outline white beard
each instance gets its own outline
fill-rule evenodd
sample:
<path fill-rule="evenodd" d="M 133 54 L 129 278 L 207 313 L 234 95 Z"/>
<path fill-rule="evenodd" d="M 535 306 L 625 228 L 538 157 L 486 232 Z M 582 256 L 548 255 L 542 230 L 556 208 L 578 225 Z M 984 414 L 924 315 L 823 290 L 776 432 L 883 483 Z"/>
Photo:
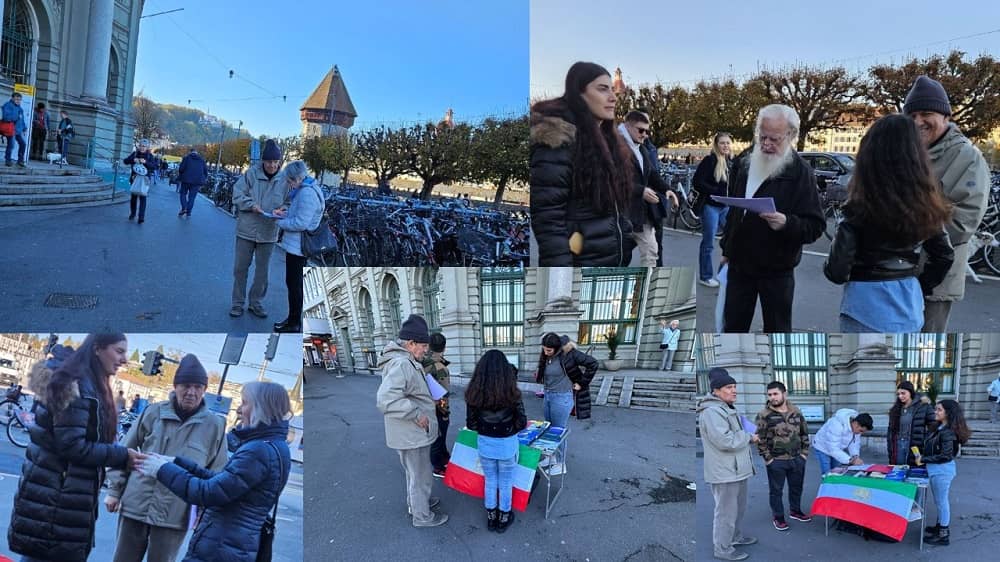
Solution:
<path fill-rule="evenodd" d="M 790 143 L 783 153 L 773 155 L 769 154 L 763 153 L 759 145 L 754 146 L 750 160 L 750 171 L 749 175 L 752 177 L 761 177 L 763 182 L 774 176 L 783 170 L 792 160 L 793 151 Z"/>

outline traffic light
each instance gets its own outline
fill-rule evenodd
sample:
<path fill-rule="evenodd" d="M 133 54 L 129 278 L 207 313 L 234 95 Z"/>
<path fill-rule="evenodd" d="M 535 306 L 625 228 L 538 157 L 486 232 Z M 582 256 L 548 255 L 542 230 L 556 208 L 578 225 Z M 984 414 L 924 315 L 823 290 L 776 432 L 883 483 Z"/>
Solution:
<path fill-rule="evenodd" d="M 272 333 L 269 337 L 265 354 L 265 359 L 269 361 L 273 360 L 276 354 L 279 338 L 279 334 Z"/>
<path fill-rule="evenodd" d="M 142 370 L 143 373 L 148 376 L 155 376 L 161 374 L 162 362 L 165 356 L 156 351 L 146 351 L 144 355 Z"/>
<path fill-rule="evenodd" d="M 161 374 L 162 362 L 164 358 L 164 355 L 154 351 L 154 357 L 152 367 L 152 375 L 157 375 Z"/>

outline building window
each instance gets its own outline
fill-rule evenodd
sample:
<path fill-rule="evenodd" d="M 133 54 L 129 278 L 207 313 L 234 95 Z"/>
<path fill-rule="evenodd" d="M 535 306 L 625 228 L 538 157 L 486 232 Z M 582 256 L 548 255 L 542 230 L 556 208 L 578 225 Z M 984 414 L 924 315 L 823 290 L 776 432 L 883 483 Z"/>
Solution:
<path fill-rule="evenodd" d="M 364 324 L 361 327 L 362 333 L 366 336 L 370 336 L 374 333 L 375 325 L 373 307 L 371 296 L 367 289 L 362 288 L 359 293 L 359 298 L 360 318 Z"/>
<path fill-rule="evenodd" d="M 480 269 L 481 313 L 482 317 L 483 345 L 487 347 L 509 347 L 524 345 L 524 268 L 495 267 Z"/>
<path fill-rule="evenodd" d="M 622 344 L 636 344 L 638 324 L 646 268 L 584 268 L 582 272 L 583 282 L 581 293 L 581 304 L 584 310 L 578 333 L 578 343 L 582 345 L 601 344 L 605 342 L 605 336 L 612 328 L 616 329 Z"/>
<path fill-rule="evenodd" d="M 697 388 L 699 395 L 707 395 L 710 391 L 710 387 L 708 379 L 708 373 L 717 363 L 714 334 L 708 333 L 702 333 L 697 335 L 695 346 L 695 353 Z"/>
<path fill-rule="evenodd" d="M 793 334 L 773 334 L 771 338 L 774 379 L 783 383 L 791 395 L 828 395 L 827 375 L 828 377 L 827 343 L 825 334 L 795 333 Z"/>
<path fill-rule="evenodd" d="M 894 338 L 894 351 L 902 359 L 897 365 L 896 381 L 897 385 L 904 380 L 909 380 L 919 392 L 926 392 L 932 383 L 936 383 L 940 394 L 954 394 L 955 366 L 955 358 L 957 351 L 957 339 L 955 334 L 896 334 Z"/>
<path fill-rule="evenodd" d="M 30 83 L 31 59 L 33 47 L 32 29 L 28 12 L 23 0 L 10 0 L 4 3 L 2 38 L 0 45 L 0 72 L 5 77 L 17 83 Z"/>
<path fill-rule="evenodd" d="M 422 288 L 423 286 L 423 306 L 424 316 L 429 328 L 432 333 L 441 331 L 439 324 L 440 308 L 440 286 L 438 282 L 438 268 L 428 268 L 423 270 Z"/>
<path fill-rule="evenodd" d="M 399 286 L 394 276 L 387 276 L 384 284 L 385 290 L 385 294 L 388 305 L 389 323 L 392 333 L 398 333 L 401 327 L 402 319 L 402 305 L 400 295 Z"/>

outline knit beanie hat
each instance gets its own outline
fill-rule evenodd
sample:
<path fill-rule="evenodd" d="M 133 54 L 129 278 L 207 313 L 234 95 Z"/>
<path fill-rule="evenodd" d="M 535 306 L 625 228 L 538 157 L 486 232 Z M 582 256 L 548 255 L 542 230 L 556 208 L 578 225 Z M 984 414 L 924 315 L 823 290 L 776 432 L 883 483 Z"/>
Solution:
<path fill-rule="evenodd" d="M 429 343 L 430 337 L 428 327 L 425 320 L 419 315 L 411 314 L 401 327 L 398 335 L 399 339 L 405 341 L 410 340 L 419 343 Z"/>
<path fill-rule="evenodd" d="M 439 333 L 435 333 L 430 336 L 430 342 L 429 349 L 433 352 L 442 353 L 445 351 L 447 339 L 443 334 Z"/>
<path fill-rule="evenodd" d="M 930 111 L 949 116 L 952 112 L 947 94 L 941 83 L 923 75 L 917 78 L 905 99 L 902 113 L 909 114 L 919 111 Z"/>
<path fill-rule="evenodd" d="M 173 380 L 173 385 L 186 384 L 200 384 L 206 386 L 208 385 L 208 377 L 206 371 L 196 356 L 192 354 L 187 354 L 181 360 Z"/>
<path fill-rule="evenodd" d="M 737 384 L 734 378 L 730 376 L 727 370 L 723 368 L 716 367 L 709 371 L 710 386 L 712 390 L 714 390 L 733 384 Z"/>
<path fill-rule="evenodd" d="M 909 380 L 905 380 L 897 386 L 897 390 L 901 389 L 906 390 L 910 393 L 912 399 L 916 399 L 916 391 L 914 386 Z"/>
<path fill-rule="evenodd" d="M 261 159 L 265 161 L 271 160 L 276 161 L 281 160 L 282 156 L 281 150 L 277 143 L 272 139 L 268 139 L 266 142 L 262 152 Z"/>

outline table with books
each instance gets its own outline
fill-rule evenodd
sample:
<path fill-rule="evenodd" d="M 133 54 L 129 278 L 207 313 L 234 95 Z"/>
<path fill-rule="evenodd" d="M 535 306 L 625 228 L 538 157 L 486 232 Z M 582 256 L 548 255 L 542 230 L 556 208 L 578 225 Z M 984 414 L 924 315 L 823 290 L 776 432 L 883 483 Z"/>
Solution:
<path fill-rule="evenodd" d="M 528 421 L 527 427 L 518 434 L 520 444 L 539 451 L 540 457 L 536 471 L 545 479 L 546 493 L 546 500 L 545 519 L 549 517 L 551 511 L 563 489 L 564 479 L 566 471 L 567 445 L 568 428 L 561 428 L 553 426 L 548 421 Z M 557 476 L 559 480 L 558 485 L 554 495 L 552 495 L 552 482 Z"/>
<path fill-rule="evenodd" d="M 858 525 L 900 541 L 905 534 L 908 524 L 920 520 L 919 544 L 922 551 L 926 525 L 924 517 L 929 480 L 925 468 L 894 465 L 865 464 L 861 465 L 837 467 L 824 476 L 812 508 L 812 515 L 825 515 L 825 534 L 829 535 L 829 522 L 831 517 Z"/>

